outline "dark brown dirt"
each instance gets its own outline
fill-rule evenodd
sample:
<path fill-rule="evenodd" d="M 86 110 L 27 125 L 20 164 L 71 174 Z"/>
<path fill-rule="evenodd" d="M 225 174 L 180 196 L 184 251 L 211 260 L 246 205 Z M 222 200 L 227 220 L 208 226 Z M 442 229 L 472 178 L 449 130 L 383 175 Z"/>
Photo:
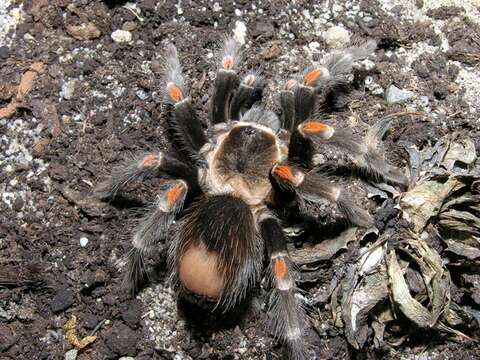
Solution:
<path fill-rule="evenodd" d="M 245 69 L 257 69 L 268 79 L 283 80 L 291 70 L 298 71 L 307 63 L 303 47 L 316 40 L 324 49 L 324 42 L 296 15 L 304 10 L 320 14 L 315 2 L 300 1 L 293 5 L 286 1 L 262 2 L 262 15 L 247 1 L 221 3 L 222 11 L 213 11 L 213 2 L 193 1 L 183 5 L 183 14 L 177 14 L 177 1 L 138 1 L 142 22 L 119 1 L 81 0 L 72 5 L 63 0 L 35 0 L 22 2 L 26 20 L 18 26 L 12 47 L 0 47 L 0 108 L 8 104 L 22 75 L 34 61 L 47 64 L 14 116 L 0 123 L 2 158 L 0 162 L 2 190 L 12 194 L 10 205 L 4 200 L 0 204 L 0 359 L 61 359 L 72 346 L 64 339 L 63 324 L 74 315 L 78 316 L 78 337 L 88 336 L 96 328 L 97 340 L 79 353 L 78 359 L 112 359 L 132 355 L 139 359 L 176 359 L 174 350 L 156 349 L 144 321 L 145 305 L 138 299 L 130 299 L 121 288 L 121 273 L 117 262 L 128 250 L 132 209 L 148 204 L 154 196 L 155 180 L 128 188 L 124 197 L 110 204 L 98 202 L 89 195 L 98 179 L 131 152 L 168 148 L 164 127 L 164 112 L 160 104 L 159 83 L 161 66 L 158 56 L 167 42 L 174 42 L 182 56 L 192 95 L 203 117 L 215 65 L 206 55 L 213 51 L 226 33 L 231 33 L 238 19 L 248 23 Z M 371 124 L 384 115 L 401 112 L 386 143 L 392 160 L 405 165 L 405 154 L 398 151 L 400 142 L 410 141 L 420 148 L 453 131 L 460 131 L 473 137 L 480 152 L 479 127 L 475 115 L 468 111 L 463 89 L 454 87 L 459 70 L 456 64 L 446 64 L 449 59 L 459 60 L 461 66 L 478 64 L 480 44 L 464 34 L 479 34 L 477 25 L 458 20 L 447 31 L 453 50 L 418 57 L 412 64 L 416 93 L 428 97 L 430 110 L 405 111 L 405 104 L 390 104 L 359 86 L 351 95 L 355 101 L 334 114 L 336 120 L 348 123 L 359 120 Z M 245 315 L 219 329 L 209 324 L 199 328 L 191 325 L 192 339 L 171 344 L 193 358 L 209 359 L 278 358 L 283 351 L 263 328 L 265 316 L 261 303 L 265 294 L 260 289 L 255 295 Z M 345 25 L 356 39 L 376 38 L 381 46 L 377 53 L 377 67 L 366 73 L 384 88 L 392 83 L 401 88 L 413 84 L 407 73 L 399 71 L 405 64 L 391 51 L 421 41 L 435 46 L 440 40 L 429 23 L 398 22 L 395 16 L 384 14 L 374 1 L 362 1 L 359 8 L 374 19 L 366 25 L 360 20 L 340 16 L 336 21 Z M 349 347 L 340 329 L 333 326 L 327 301 L 319 301 L 318 308 L 311 311 L 313 330 L 311 336 L 319 359 L 396 357 L 389 353 L 369 349 L 357 354 Z M 408 356 L 434 350 L 433 359 L 472 359 L 480 357 L 478 347 L 473 344 L 459 344 L 438 336 L 434 340 L 418 338 L 401 349 Z M 343 264 L 357 251 L 354 245 L 336 260 L 321 267 L 316 278 L 305 279 L 301 286 L 311 294 L 317 293 L 334 278 L 341 276 Z M 232 353 L 243 335 L 248 339 L 262 336 L 266 344 L 245 354 Z M 109 35 L 122 27 L 132 29 L 133 44 L 116 44 Z M 431 12 L 432 19 L 447 19 L 452 16 L 462 16 L 463 11 L 451 7 Z M 93 23 L 101 34 L 78 34 L 73 26 L 89 22 Z M 62 86 L 74 80 L 74 93 L 61 97 Z M 480 301 L 472 301 L 468 294 L 458 299 L 479 310 Z M 293 39 L 279 33 L 287 22 Z M 160 281 L 165 281 L 164 264 L 160 260 Z M 79 246 L 82 236 L 89 240 L 85 247 Z M 236 16 L 234 9 L 242 9 L 244 16 Z M 30 160 L 22 148 L 34 156 Z M 22 145 L 16 148 L 11 145 L 15 141 Z"/>

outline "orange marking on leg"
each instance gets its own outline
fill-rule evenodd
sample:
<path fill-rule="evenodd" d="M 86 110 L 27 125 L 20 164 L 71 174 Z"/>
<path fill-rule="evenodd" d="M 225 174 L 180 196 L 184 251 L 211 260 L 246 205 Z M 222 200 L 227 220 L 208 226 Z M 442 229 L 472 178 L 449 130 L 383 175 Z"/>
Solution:
<path fill-rule="evenodd" d="M 255 80 L 255 76 L 252 74 L 248 75 L 244 78 L 244 84 L 248 86 L 253 86 Z"/>
<path fill-rule="evenodd" d="M 322 73 L 321 69 L 317 68 L 316 68 L 308 72 L 304 77 L 304 85 L 309 86 L 313 85 L 314 82 L 320 77 Z"/>
<path fill-rule="evenodd" d="M 276 258 L 274 261 L 274 266 L 273 271 L 277 279 L 281 280 L 285 279 L 288 273 L 288 267 L 284 259 L 282 258 Z"/>
<path fill-rule="evenodd" d="M 284 86 L 284 90 L 288 90 L 287 91 L 291 90 L 297 85 L 297 81 L 295 79 L 291 79 L 287 81 Z"/>
<path fill-rule="evenodd" d="M 175 102 L 179 102 L 183 100 L 184 98 L 182 91 L 179 86 L 173 83 L 169 83 L 167 86 L 168 95 L 169 95 L 171 99 Z"/>
<path fill-rule="evenodd" d="M 225 56 L 222 60 L 222 65 L 225 70 L 231 70 L 233 68 L 234 62 L 233 57 L 231 56 Z"/>
<path fill-rule="evenodd" d="M 292 171 L 291 167 L 284 165 L 279 165 L 281 166 L 277 166 L 274 170 L 274 173 L 278 176 L 283 180 L 287 181 L 291 183 L 294 183 L 295 178 Z"/>
<path fill-rule="evenodd" d="M 181 185 L 183 184 L 178 184 L 168 190 L 166 195 L 167 197 L 167 202 L 169 207 L 173 206 L 179 199 L 182 196 L 184 189 L 185 188 Z"/>
<path fill-rule="evenodd" d="M 158 160 L 158 157 L 155 155 L 151 154 L 146 156 L 141 160 L 141 166 L 151 166 L 155 164 Z"/>
<path fill-rule="evenodd" d="M 314 121 L 308 121 L 302 125 L 302 130 L 313 133 L 319 133 L 329 131 L 331 131 L 331 127 L 328 125 L 320 122 Z"/>

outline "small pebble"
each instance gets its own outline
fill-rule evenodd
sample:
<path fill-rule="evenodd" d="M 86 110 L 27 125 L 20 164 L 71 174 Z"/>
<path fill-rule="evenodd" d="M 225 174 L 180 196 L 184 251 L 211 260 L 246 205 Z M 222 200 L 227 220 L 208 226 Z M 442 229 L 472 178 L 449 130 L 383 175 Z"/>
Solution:
<path fill-rule="evenodd" d="M 65 353 L 65 360 L 76 360 L 78 352 L 78 350 L 76 349 L 71 349 Z"/>
<path fill-rule="evenodd" d="M 244 45 L 245 43 L 246 33 L 247 29 L 245 23 L 241 21 L 236 21 L 235 24 L 235 29 L 233 30 L 234 34 L 234 37 L 235 41 L 241 45 Z"/>
<path fill-rule="evenodd" d="M 137 25 L 135 22 L 131 21 L 128 21 L 124 23 L 122 27 L 122 30 L 132 32 L 130 31 L 134 31 L 136 29 Z"/>
<path fill-rule="evenodd" d="M 76 80 L 71 80 L 63 83 L 62 88 L 60 94 L 60 96 L 67 100 L 69 100 L 73 98 L 73 95 L 75 90 Z"/>
<path fill-rule="evenodd" d="M 111 34 L 111 38 L 117 43 L 128 43 L 132 41 L 132 35 L 130 31 L 122 30 L 116 30 Z"/>
<path fill-rule="evenodd" d="M 86 247 L 86 244 L 87 246 L 89 240 L 87 240 L 89 239 L 85 237 L 81 237 L 80 240 L 80 246 L 82 247 Z"/>
<path fill-rule="evenodd" d="M 148 97 L 148 93 L 146 93 L 146 92 L 142 90 L 138 90 L 137 92 L 136 90 L 136 94 L 138 98 L 142 100 L 146 100 Z"/>
<path fill-rule="evenodd" d="M 412 91 L 400 89 L 393 85 L 391 85 L 387 87 L 387 88 L 384 95 L 385 99 L 388 103 L 395 103 L 404 101 L 409 99 L 413 97 L 414 93 Z"/>
<path fill-rule="evenodd" d="M 350 41 L 350 35 L 348 31 L 344 28 L 339 26 L 333 26 L 324 33 L 323 37 L 326 43 L 329 48 L 342 48 L 348 45 Z"/>

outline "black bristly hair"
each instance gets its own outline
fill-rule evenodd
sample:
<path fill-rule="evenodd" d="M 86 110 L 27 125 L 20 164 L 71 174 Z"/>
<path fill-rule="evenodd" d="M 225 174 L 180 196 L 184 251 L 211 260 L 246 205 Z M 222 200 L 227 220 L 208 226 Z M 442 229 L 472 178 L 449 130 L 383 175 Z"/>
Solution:
<path fill-rule="evenodd" d="M 284 86 L 280 92 L 279 98 L 280 106 L 282 110 L 282 127 L 286 130 L 291 132 L 294 128 L 295 124 L 295 99 L 294 90 L 298 83 L 295 79 L 291 79 L 286 82 Z"/>
<path fill-rule="evenodd" d="M 138 291 L 139 287 L 144 284 L 147 279 L 144 257 L 149 254 L 158 242 L 165 239 L 168 232 L 169 228 L 175 219 L 175 215 L 182 209 L 187 192 L 187 185 L 183 180 L 177 180 L 179 181 L 167 182 L 162 185 L 155 202 L 151 205 L 151 209 L 146 214 L 138 223 L 133 237 L 131 249 L 127 256 L 127 268 L 124 279 L 124 286 L 134 294 Z"/>
<path fill-rule="evenodd" d="M 221 63 L 214 82 L 214 90 L 211 98 L 210 111 L 210 119 L 211 125 L 223 122 L 228 122 L 229 112 L 231 102 L 233 95 L 239 84 L 239 78 L 235 69 L 240 59 L 238 44 L 231 38 L 227 38 L 224 42 L 223 46 Z"/>
<path fill-rule="evenodd" d="M 256 103 L 262 101 L 262 95 L 264 84 L 262 79 L 256 74 L 250 74 L 244 77 L 240 85 L 234 94 L 230 106 L 230 120 L 239 120 L 242 115 Z"/>
<path fill-rule="evenodd" d="M 215 270 L 224 281 L 221 294 L 216 303 L 226 311 L 244 298 L 247 292 L 258 280 L 261 263 L 262 243 L 257 239 L 253 214 L 247 204 L 239 198 L 229 195 L 218 195 L 202 199 L 191 206 L 187 214 L 181 221 L 177 235 L 169 252 L 169 263 L 173 274 L 177 273 L 173 270 L 181 266 L 182 259 L 190 247 L 195 246 L 204 247 L 208 253 L 214 254 L 217 258 Z M 175 286 L 181 286 L 181 273 L 173 277 Z"/>
<path fill-rule="evenodd" d="M 265 242 L 270 261 L 268 269 L 270 286 L 271 286 L 269 309 L 270 317 L 270 325 L 273 335 L 287 344 L 289 354 L 291 359 L 306 359 L 308 356 L 308 345 L 305 339 L 306 323 L 307 321 L 304 306 L 302 300 L 297 297 L 299 291 L 296 285 L 297 272 L 289 257 L 288 251 L 286 245 L 286 239 L 282 229 L 277 219 L 268 214 L 263 214 L 259 221 L 260 233 Z"/>
<path fill-rule="evenodd" d="M 168 125 L 174 141 L 179 149 L 187 159 L 197 165 L 201 160 L 198 154 L 203 145 L 207 142 L 207 138 L 204 132 L 190 99 L 187 95 L 187 89 L 182 74 L 182 70 L 176 48 L 172 45 L 168 45 L 164 57 L 164 79 L 165 85 L 164 90 L 164 99 L 169 108 L 171 114 L 168 118 Z"/>

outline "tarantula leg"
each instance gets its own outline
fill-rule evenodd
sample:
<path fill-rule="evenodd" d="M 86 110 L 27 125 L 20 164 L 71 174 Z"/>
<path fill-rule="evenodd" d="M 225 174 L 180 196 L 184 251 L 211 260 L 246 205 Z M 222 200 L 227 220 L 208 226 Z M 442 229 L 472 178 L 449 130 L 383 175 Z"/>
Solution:
<path fill-rule="evenodd" d="M 218 123 L 227 122 L 228 120 L 230 105 L 233 94 L 239 84 L 239 77 L 234 69 L 239 60 L 239 49 L 238 45 L 233 38 L 227 38 L 224 43 L 222 60 L 221 61 L 221 67 L 218 71 L 214 83 L 214 87 L 210 107 L 210 120 L 212 126 Z"/>
<path fill-rule="evenodd" d="M 315 86 L 319 79 L 324 74 L 323 69 L 318 68 L 314 68 L 306 72 L 306 74 L 304 75 L 302 83 L 297 86 L 294 91 L 295 120 L 295 126 L 311 117 L 315 109 L 317 96 Z"/>
<path fill-rule="evenodd" d="M 408 184 L 408 179 L 400 170 L 388 163 L 379 153 L 377 149 L 378 140 L 373 140 L 372 136 L 383 135 L 386 130 L 384 128 L 389 123 L 381 123 L 379 129 L 375 126 L 367 135 L 368 143 L 363 139 L 343 129 L 335 129 L 331 126 L 315 120 L 309 120 L 299 125 L 298 130 L 299 136 L 311 141 L 314 146 L 314 152 L 323 151 L 322 155 L 327 158 L 331 156 L 342 159 L 354 168 L 359 170 L 366 175 L 374 179 L 382 179 L 396 185 L 404 187 Z"/>
<path fill-rule="evenodd" d="M 294 128 L 295 118 L 295 101 L 294 90 L 298 83 L 295 79 L 289 79 L 285 84 L 283 88 L 280 93 L 279 100 L 280 98 L 280 105 L 282 109 L 282 127 L 287 130 L 291 132 Z"/>
<path fill-rule="evenodd" d="M 317 102 L 317 95 L 324 92 L 328 88 L 333 88 L 339 84 L 347 83 L 347 77 L 351 72 L 353 64 L 356 61 L 367 57 L 376 49 L 376 42 L 370 41 L 360 46 L 352 47 L 338 51 L 326 56 L 319 64 L 306 70 L 303 76 L 301 83 L 296 86 L 294 92 L 294 123 L 291 127 L 295 127 L 302 122 L 310 118 L 316 110 Z M 289 94 L 282 94 L 280 102 L 283 102 L 282 109 L 287 109 L 287 113 L 291 115 L 292 111 L 288 111 L 290 109 Z"/>
<path fill-rule="evenodd" d="M 164 93 L 164 98 L 166 102 L 172 106 L 168 123 L 169 127 L 174 135 L 174 139 L 177 144 L 186 157 L 194 162 L 198 161 L 198 153 L 201 147 L 207 142 L 207 138 L 203 130 L 200 122 L 193 107 L 191 100 L 187 95 L 187 91 L 183 77 L 177 51 L 173 45 L 168 45 L 164 58 L 165 64 L 165 69 L 164 80 L 165 84 Z"/>
<path fill-rule="evenodd" d="M 313 163 L 314 149 L 313 144 L 311 140 L 306 138 L 295 128 L 292 132 L 290 138 L 288 152 L 288 157 L 289 161 L 301 166 L 309 169 L 313 167 Z"/>
<path fill-rule="evenodd" d="M 149 253 L 160 240 L 166 239 L 169 227 L 175 219 L 175 215 L 182 209 L 187 191 L 187 185 L 183 180 L 177 180 L 179 181 L 164 183 L 156 201 L 153 205 L 151 210 L 139 223 L 135 231 L 132 241 L 132 247 L 127 256 L 126 270 L 124 280 L 124 284 L 134 295 L 138 290 L 140 285 L 144 283 L 147 279 L 144 256 Z"/>
<path fill-rule="evenodd" d="M 262 97 L 263 87 L 263 82 L 257 75 L 253 74 L 248 74 L 242 81 L 240 85 L 234 94 L 231 102 L 230 109 L 230 119 L 235 121 L 240 119 L 240 116 L 253 106 L 255 102 L 261 101 Z"/>
<path fill-rule="evenodd" d="M 299 169 L 287 164 L 276 164 L 272 170 L 272 179 L 277 182 L 276 187 L 282 189 L 286 192 L 294 192 L 300 204 L 300 209 L 305 208 L 301 204 L 305 202 L 316 203 L 326 200 L 332 204 L 349 222 L 355 225 L 367 228 L 373 226 L 373 220 L 367 211 L 363 210 L 352 202 L 351 197 L 344 189 L 334 184 L 331 180 L 312 171 L 305 173 Z"/>
<path fill-rule="evenodd" d="M 114 169 L 109 177 L 104 181 L 97 185 L 94 191 L 95 196 L 101 199 L 108 199 L 113 197 L 125 186 L 133 181 L 139 180 L 150 177 L 158 176 L 163 173 L 175 177 L 183 178 L 188 184 L 192 192 L 198 191 L 199 187 L 198 182 L 198 172 L 197 168 L 190 166 L 171 156 L 162 152 L 145 154 L 129 161 Z"/>
<path fill-rule="evenodd" d="M 262 244 L 257 238 L 254 218 L 251 209 L 245 202 L 238 198 L 230 195 L 217 195 L 201 199 L 190 206 L 188 214 L 182 218 L 176 238 L 171 244 L 169 251 L 169 262 L 174 278 L 174 283 L 187 292 L 216 301 L 217 305 L 226 311 L 245 298 L 247 290 L 258 281 L 262 262 Z"/>
<path fill-rule="evenodd" d="M 306 316 L 301 300 L 296 295 L 298 290 L 295 284 L 296 278 L 294 267 L 290 260 L 286 245 L 286 240 L 280 225 L 275 218 L 268 216 L 260 216 L 259 226 L 261 235 L 265 242 L 270 259 L 270 263 L 268 269 L 270 276 L 270 282 L 272 289 L 270 297 L 270 304 L 269 311 L 272 330 L 276 337 L 286 343 L 291 359 L 306 359 L 308 354 L 308 346 L 305 340 Z"/>

